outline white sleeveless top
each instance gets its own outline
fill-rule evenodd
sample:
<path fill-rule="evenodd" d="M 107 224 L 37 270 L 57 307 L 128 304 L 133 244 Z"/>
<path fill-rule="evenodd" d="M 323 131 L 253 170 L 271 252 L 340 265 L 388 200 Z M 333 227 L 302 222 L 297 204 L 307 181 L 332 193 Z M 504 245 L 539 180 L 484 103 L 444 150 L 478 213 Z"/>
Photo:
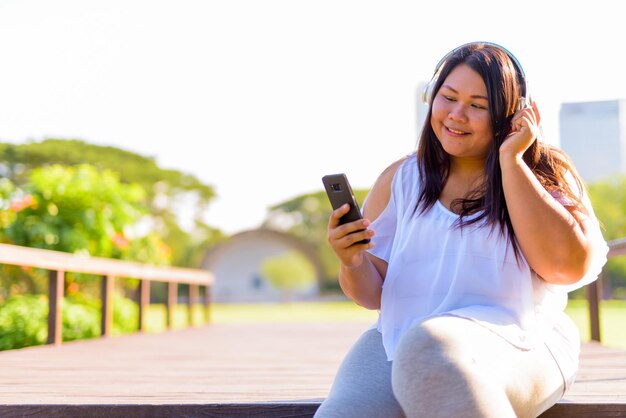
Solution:
<path fill-rule="evenodd" d="M 377 233 L 373 238 L 376 245 L 370 253 L 388 262 L 388 269 L 383 285 L 381 305 L 377 327 L 381 333 L 388 360 L 393 360 L 397 344 L 409 327 L 429 317 L 439 315 L 454 315 L 472 320 L 488 328 L 521 349 L 531 349 L 541 343 L 546 343 L 555 357 L 566 379 L 572 379 L 577 369 L 580 339 L 575 326 L 563 312 L 567 302 L 567 293 L 595 280 L 606 260 L 607 247 L 587 196 L 582 200 L 593 220 L 590 224 L 594 241 L 594 260 L 590 269 L 582 280 L 573 285 L 566 286 L 549 284 L 532 271 L 523 257 L 518 263 L 511 245 L 497 228 L 491 228 L 483 223 L 459 228 L 455 224 L 460 217 L 438 202 L 424 214 L 414 210 L 419 195 L 420 181 L 416 158 L 413 153 L 403 162 L 394 175 L 390 199 L 385 209 L 370 227 Z"/>

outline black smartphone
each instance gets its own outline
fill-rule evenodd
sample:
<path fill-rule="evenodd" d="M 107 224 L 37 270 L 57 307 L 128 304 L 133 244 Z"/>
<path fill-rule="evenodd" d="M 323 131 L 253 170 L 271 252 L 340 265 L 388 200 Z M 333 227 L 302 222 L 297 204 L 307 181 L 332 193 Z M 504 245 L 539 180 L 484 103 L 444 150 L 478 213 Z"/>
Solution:
<path fill-rule="evenodd" d="M 348 180 L 345 174 L 341 173 L 342 174 L 333 174 L 324 176 L 322 179 L 325 189 L 333 210 L 335 210 L 347 203 L 350 205 L 350 211 L 340 218 L 339 223 L 343 224 L 362 219 L 360 209 Z M 364 239 L 358 243 L 369 243 L 371 239 Z"/>

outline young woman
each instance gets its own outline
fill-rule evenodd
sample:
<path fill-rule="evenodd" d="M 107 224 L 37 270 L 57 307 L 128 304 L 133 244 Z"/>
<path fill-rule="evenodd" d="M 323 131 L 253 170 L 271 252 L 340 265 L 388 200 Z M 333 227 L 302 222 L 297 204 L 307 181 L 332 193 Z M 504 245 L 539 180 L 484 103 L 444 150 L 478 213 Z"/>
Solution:
<path fill-rule="evenodd" d="M 363 334 L 342 363 L 330 393 L 315 417 L 535 417 L 559 400 L 577 372 L 580 342 L 576 328 L 563 312 L 569 291 L 594 281 L 606 260 L 607 247 L 580 178 L 566 154 L 538 140 L 540 116 L 535 104 L 529 102 L 524 72 L 514 56 L 502 47 L 489 43 L 470 43 L 453 50 L 440 63 L 425 93 L 430 107 L 416 152 L 394 163 L 380 175 L 364 204 L 364 220 L 339 226 L 339 218 L 348 211 L 347 205 L 333 212 L 328 223 L 328 240 L 341 262 L 339 281 L 345 294 L 361 306 L 380 310 L 378 325 Z M 369 244 L 358 243 L 365 238 L 372 238 Z"/>

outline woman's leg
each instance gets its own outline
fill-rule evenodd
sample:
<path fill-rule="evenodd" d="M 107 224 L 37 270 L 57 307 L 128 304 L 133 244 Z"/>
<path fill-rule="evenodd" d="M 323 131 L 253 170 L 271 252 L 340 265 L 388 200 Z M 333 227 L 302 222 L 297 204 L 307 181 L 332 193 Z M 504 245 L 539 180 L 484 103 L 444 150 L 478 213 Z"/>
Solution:
<path fill-rule="evenodd" d="M 496 334 L 473 321 L 451 316 L 441 316 L 429 319 L 412 327 L 400 341 L 393 363 L 392 376 L 393 390 L 407 417 L 450 417 L 454 416 L 473 417 L 535 417 L 555 403 L 563 394 L 564 383 L 560 370 L 548 349 L 544 345 L 532 350 L 522 350 L 512 345 Z"/>
<path fill-rule="evenodd" d="M 404 417 L 391 389 L 391 362 L 387 361 L 386 355 L 383 347 L 381 334 L 375 329 L 365 332 L 355 344 L 341 364 L 328 397 L 322 404 L 316 413 L 314 418 L 352 418 L 400 418 Z"/>

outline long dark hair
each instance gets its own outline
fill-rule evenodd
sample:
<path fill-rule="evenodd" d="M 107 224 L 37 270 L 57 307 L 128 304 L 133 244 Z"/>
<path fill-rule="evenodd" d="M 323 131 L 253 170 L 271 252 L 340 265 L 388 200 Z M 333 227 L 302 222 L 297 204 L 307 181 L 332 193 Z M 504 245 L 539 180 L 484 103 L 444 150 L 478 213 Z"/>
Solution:
<path fill-rule="evenodd" d="M 519 99 L 527 95 L 526 86 L 522 79 L 522 75 L 507 53 L 502 49 L 490 44 L 474 43 L 460 48 L 447 58 L 432 88 L 431 101 L 426 119 L 421 134 L 417 150 L 417 162 L 421 177 L 421 188 L 415 210 L 423 213 L 434 205 L 440 196 L 449 175 L 450 167 L 450 157 L 442 147 L 433 130 L 430 121 L 432 113 L 432 100 L 451 71 L 460 64 L 466 65 L 478 73 L 486 84 L 491 126 L 494 138 L 486 160 L 484 181 L 467 196 L 453 201 L 453 207 L 458 208 L 459 216 L 458 227 L 485 222 L 495 228 L 512 244 L 516 258 L 520 260 L 520 253 L 506 203 L 502 183 L 502 175 L 499 162 L 499 148 L 509 132 L 511 119 L 515 113 Z M 583 185 L 570 160 L 561 150 L 536 140 L 526 151 L 522 157 L 546 190 L 554 195 L 563 197 L 579 210 L 584 211 L 581 201 L 581 193 L 573 193 L 564 177 L 569 171 L 575 178 L 579 191 L 583 191 Z"/>

